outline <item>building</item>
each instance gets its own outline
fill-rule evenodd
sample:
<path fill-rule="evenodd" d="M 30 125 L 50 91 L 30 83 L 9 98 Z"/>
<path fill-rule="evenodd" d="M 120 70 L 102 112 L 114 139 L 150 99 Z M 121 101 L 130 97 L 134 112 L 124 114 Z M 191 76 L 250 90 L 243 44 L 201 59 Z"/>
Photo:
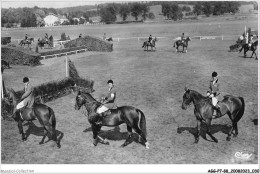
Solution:
<path fill-rule="evenodd" d="M 55 22 L 57 23 L 59 21 L 59 17 L 56 15 L 52 13 L 50 13 L 44 18 L 45 26 L 54 26 Z"/>
<path fill-rule="evenodd" d="M 50 13 L 44 18 L 45 26 L 52 26 L 59 25 L 66 21 L 70 21 L 64 16 L 58 15 L 51 13 Z"/>

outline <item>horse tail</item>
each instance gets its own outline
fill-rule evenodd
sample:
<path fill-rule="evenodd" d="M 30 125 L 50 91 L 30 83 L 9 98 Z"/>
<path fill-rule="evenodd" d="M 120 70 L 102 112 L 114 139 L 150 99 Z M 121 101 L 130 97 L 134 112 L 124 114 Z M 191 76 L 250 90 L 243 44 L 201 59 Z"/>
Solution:
<path fill-rule="evenodd" d="M 146 126 L 146 121 L 145 116 L 143 112 L 141 110 L 137 109 L 137 110 L 140 114 L 141 116 L 139 124 L 139 126 L 142 132 L 146 139 L 147 135 Z"/>
<path fill-rule="evenodd" d="M 242 102 L 242 106 L 237 114 L 237 117 L 236 115 L 235 121 L 238 122 L 242 117 L 244 113 L 245 108 L 245 104 L 244 99 L 243 97 L 238 97 L 241 101 Z"/>
<path fill-rule="evenodd" d="M 54 130 L 55 132 L 56 124 L 56 120 L 54 112 L 52 108 L 48 107 L 49 112 L 50 116 L 50 119 L 52 127 Z"/>

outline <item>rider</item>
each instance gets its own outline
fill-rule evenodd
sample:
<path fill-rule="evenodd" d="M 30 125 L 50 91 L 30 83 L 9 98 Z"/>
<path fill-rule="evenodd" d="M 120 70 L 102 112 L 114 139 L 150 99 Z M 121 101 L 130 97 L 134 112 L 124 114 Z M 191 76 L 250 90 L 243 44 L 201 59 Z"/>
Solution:
<path fill-rule="evenodd" d="M 108 83 L 109 89 L 109 90 L 108 94 L 104 97 L 102 97 L 102 103 L 103 105 L 97 109 L 97 113 L 99 117 L 102 117 L 102 113 L 103 113 L 108 110 L 111 109 L 115 109 L 117 108 L 116 101 L 116 92 L 113 82 L 113 80 L 108 80 L 107 85 Z M 97 125 L 102 124 L 102 121 L 99 119 L 96 123 Z"/>
<path fill-rule="evenodd" d="M 103 40 L 106 40 L 106 33 L 104 33 L 103 38 Z"/>
<path fill-rule="evenodd" d="M 253 35 L 251 34 L 250 38 L 249 36 L 249 41 L 248 46 L 251 47 L 254 41 L 253 40 Z"/>
<path fill-rule="evenodd" d="M 34 103 L 34 89 L 29 82 L 29 78 L 28 77 L 24 77 L 23 79 L 24 87 L 24 93 L 21 98 L 21 102 L 17 104 L 18 105 L 14 108 L 14 112 L 12 113 L 16 114 L 19 113 L 19 110 L 24 107 L 32 108 Z"/>
<path fill-rule="evenodd" d="M 45 33 L 45 37 L 46 43 L 48 40 L 48 35 L 49 34 Z"/>
<path fill-rule="evenodd" d="M 211 99 L 212 97 L 213 110 L 214 108 L 217 112 L 217 117 L 221 116 L 221 112 L 220 107 L 218 104 L 218 101 L 217 96 L 220 94 L 219 89 L 219 84 L 218 79 L 217 75 L 218 76 L 217 72 L 214 71 L 212 74 L 212 79 L 210 80 L 210 84 L 209 89 L 211 90 L 207 92 L 207 97 L 208 95 Z"/>
<path fill-rule="evenodd" d="M 26 33 L 25 37 L 25 41 L 29 40 L 28 39 L 28 35 Z"/>
<path fill-rule="evenodd" d="M 151 43 L 152 41 L 152 35 L 150 35 L 148 39 L 148 42 Z"/>
<path fill-rule="evenodd" d="M 82 34 L 81 35 L 80 33 L 79 38 L 82 38 Z"/>
<path fill-rule="evenodd" d="M 182 33 L 181 38 L 181 42 L 184 43 L 185 38 L 184 33 Z"/>

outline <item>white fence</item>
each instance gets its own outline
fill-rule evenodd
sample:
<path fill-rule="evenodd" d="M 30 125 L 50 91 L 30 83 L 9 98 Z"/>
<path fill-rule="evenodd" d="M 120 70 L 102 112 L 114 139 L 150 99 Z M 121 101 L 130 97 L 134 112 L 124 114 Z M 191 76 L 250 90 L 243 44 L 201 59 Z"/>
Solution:
<path fill-rule="evenodd" d="M 238 35 L 222 35 L 220 36 L 193 36 L 189 37 L 192 39 L 207 40 L 215 39 L 226 40 L 234 40 L 235 38 L 235 40 L 240 36 Z M 139 42 L 139 41 L 148 40 L 148 36 L 144 37 L 135 37 L 119 38 L 113 38 L 113 41 L 115 41 L 119 42 L 123 40 L 127 40 L 131 39 L 136 40 Z M 181 38 L 179 37 L 175 38 L 170 36 L 160 36 L 158 37 L 156 36 L 157 39 L 167 39 L 178 40 Z"/>
<path fill-rule="evenodd" d="M 89 50 L 86 49 L 79 49 L 81 50 L 76 50 L 67 52 L 54 54 L 50 55 L 40 56 L 44 59 L 47 57 L 54 57 L 52 56 L 56 57 L 64 55 L 66 55 L 66 56 L 71 53 L 77 54 L 77 53 L 82 51 L 85 52 Z"/>

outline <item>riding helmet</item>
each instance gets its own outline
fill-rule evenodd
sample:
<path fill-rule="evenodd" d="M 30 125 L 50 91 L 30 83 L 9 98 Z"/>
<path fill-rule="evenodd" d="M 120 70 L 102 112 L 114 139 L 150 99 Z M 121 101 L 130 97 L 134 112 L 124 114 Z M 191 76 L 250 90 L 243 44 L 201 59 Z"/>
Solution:
<path fill-rule="evenodd" d="M 24 77 L 23 79 L 23 83 L 25 83 L 29 82 L 29 78 L 28 77 Z"/>
<path fill-rule="evenodd" d="M 212 74 L 212 77 L 216 77 L 218 75 L 217 72 L 214 71 Z"/>
<path fill-rule="evenodd" d="M 108 80 L 107 84 L 112 83 L 113 85 L 113 80 Z"/>

